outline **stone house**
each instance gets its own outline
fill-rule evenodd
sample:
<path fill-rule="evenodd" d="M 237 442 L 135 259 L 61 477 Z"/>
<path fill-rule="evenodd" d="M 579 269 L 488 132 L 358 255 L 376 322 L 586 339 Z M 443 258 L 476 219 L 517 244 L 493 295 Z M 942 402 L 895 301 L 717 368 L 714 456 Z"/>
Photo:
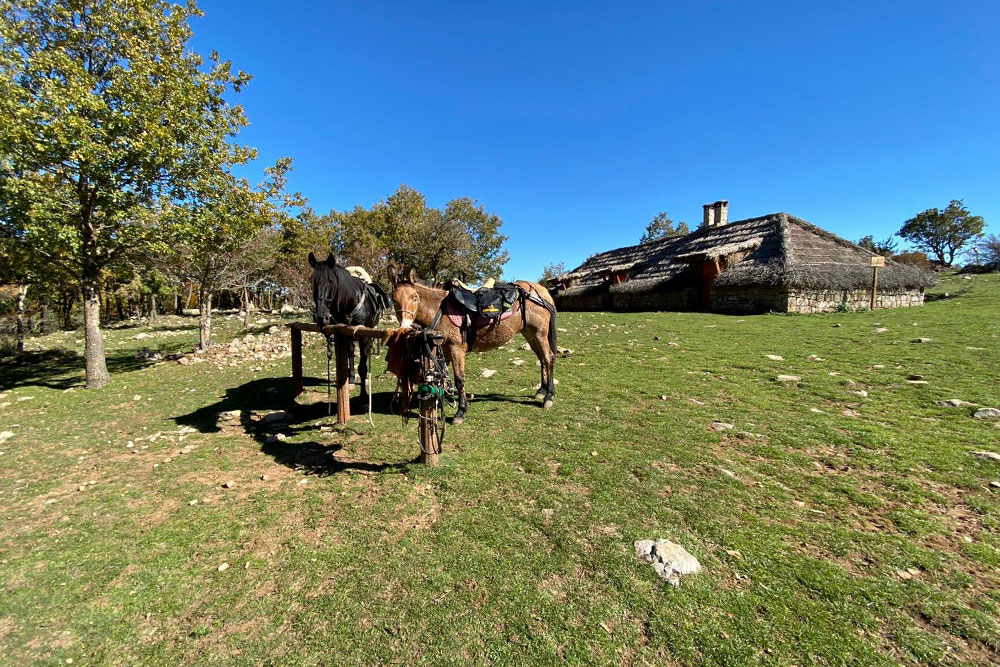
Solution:
<path fill-rule="evenodd" d="M 869 307 L 872 284 L 872 252 L 794 216 L 781 212 L 729 223 L 727 200 L 704 205 L 702 226 L 686 236 L 659 239 L 594 255 L 580 266 L 550 283 L 561 310 L 699 310 L 739 313 L 782 312 L 830 312 L 845 307 L 856 309 Z M 934 283 L 933 273 L 887 259 L 884 268 L 880 268 L 876 308 L 922 305 L 925 288 Z"/>

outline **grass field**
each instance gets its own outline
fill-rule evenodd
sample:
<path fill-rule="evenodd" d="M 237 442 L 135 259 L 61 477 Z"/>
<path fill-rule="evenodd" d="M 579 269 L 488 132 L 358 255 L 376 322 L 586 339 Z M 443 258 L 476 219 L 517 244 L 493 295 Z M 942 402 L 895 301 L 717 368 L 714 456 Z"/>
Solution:
<path fill-rule="evenodd" d="M 7 664 L 261 663 L 598 664 L 996 664 L 1000 659 L 1000 493 L 1000 462 L 972 456 L 974 450 L 1000 451 L 998 422 L 972 418 L 973 408 L 934 405 L 951 397 L 1000 408 L 1000 276 L 947 277 L 925 307 L 868 313 L 739 317 L 693 313 L 565 313 L 559 343 L 575 353 L 558 361 L 556 407 L 544 412 L 531 400 L 538 369 L 522 341 L 469 359 L 469 421 L 447 432 L 440 468 L 417 465 L 416 423 L 403 426 L 388 410 L 389 375 L 376 380 L 374 428 L 361 418 L 338 430 L 321 404 L 289 402 L 288 359 L 237 366 L 152 364 L 137 354 L 144 348 L 191 349 L 197 322 L 170 320 L 141 341 L 133 328 L 107 332 L 113 384 L 95 393 L 82 390 L 79 332 L 32 340 L 32 345 L 65 349 L 31 365 L 0 365 L 0 430 L 14 433 L 0 445 L 0 662 Z M 706 569 L 671 588 L 633 554 L 633 540 L 662 537 L 684 545 Z M 270 432 L 252 428 L 254 414 L 293 409 L 286 442 L 267 443 Z M 307 347 L 306 373 L 325 376 L 322 349 Z M 217 425 L 218 412 L 241 409 L 241 422 Z M 239 323 L 223 319 L 218 339 L 229 342 Z M 800 376 L 801 382 L 775 382 L 778 374 Z M 478 377 L 484 366 L 500 371 L 492 379 Z"/>

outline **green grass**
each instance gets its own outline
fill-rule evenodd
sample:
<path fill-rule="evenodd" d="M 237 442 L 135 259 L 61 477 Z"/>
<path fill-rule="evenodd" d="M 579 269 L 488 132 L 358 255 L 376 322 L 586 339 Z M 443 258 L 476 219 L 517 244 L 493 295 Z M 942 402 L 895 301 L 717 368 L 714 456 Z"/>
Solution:
<path fill-rule="evenodd" d="M 935 407 L 934 400 L 954 398 L 1000 407 L 1000 276 L 950 277 L 934 292 L 952 295 L 914 309 L 814 316 L 769 315 L 740 317 L 693 313 L 561 313 L 560 343 L 575 354 L 558 362 L 556 407 L 544 412 L 531 401 L 537 368 L 518 338 L 506 349 L 469 358 L 469 390 L 475 394 L 466 424 L 448 430 L 440 468 L 417 465 L 416 427 L 386 413 L 392 378 L 376 379 L 374 428 L 357 416 L 347 429 L 332 428 L 322 406 L 301 404 L 282 444 L 249 427 L 252 412 L 288 408 L 288 359 L 237 366 L 151 364 L 136 357 L 142 347 L 189 348 L 198 332 L 192 319 L 172 335 L 136 341 L 137 328 L 107 332 L 113 384 L 95 393 L 80 388 L 79 333 L 52 335 L 31 344 L 69 350 L 28 366 L 1 365 L 0 429 L 16 434 L 0 446 L 0 661 L 9 664 L 259 663 L 302 664 L 400 663 L 805 664 L 994 664 L 1000 660 L 1000 489 L 1000 464 L 971 456 L 972 450 L 1000 450 L 997 424 L 971 418 L 971 409 Z M 671 588 L 633 556 L 633 540 L 664 537 L 683 544 L 706 569 Z M 306 373 L 325 376 L 321 345 L 307 347 Z M 245 426 L 215 427 L 218 411 L 242 408 Z M 219 339 L 229 340 L 239 323 L 223 319 Z M 776 383 L 777 374 L 801 375 L 801 383 Z M 721 433 L 710 428 L 716 419 L 736 426 Z M 478 377 L 483 366 L 500 370 L 491 380 Z M 910 374 L 924 375 L 926 387 L 907 383 Z"/>

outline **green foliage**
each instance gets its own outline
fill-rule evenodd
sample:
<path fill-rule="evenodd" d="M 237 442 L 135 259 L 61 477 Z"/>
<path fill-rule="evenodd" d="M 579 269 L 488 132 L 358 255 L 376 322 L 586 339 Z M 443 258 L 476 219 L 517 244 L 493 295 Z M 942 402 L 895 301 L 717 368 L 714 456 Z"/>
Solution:
<path fill-rule="evenodd" d="M 567 270 L 564 262 L 555 263 L 549 264 L 543 267 L 542 273 L 539 279 L 540 284 L 550 280 L 566 274 Z"/>
<path fill-rule="evenodd" d="M 983 217 L 972 215 L 964 205 L 963 200 L 952 200 L 946 209 L 940 210 L 936 208 L 928 209 L 905 222 L 898 235 L 914 244 L 917 248 L 931 255 L 942 265 L 952 266 L 956 253 L 982 233 L 985 223 Z"/>
<path fill-rule="evenodd" d="M 651 220 L 639 242 L 640 244 L 667 237 L 674 237 L 687 235 L 690 231 L 686 222 L 682 221 L 678 222 L 675 226 L 672 220 L 668 216 L 666 212 L 660 212 Z"/>
<path fill-rule="evenodd" d="M 85 301 L 88 386 L 102 386 L 107 380 L 99 329 L 101 270 L 151 241 L 158 228 L 146 223 L 145 210 L 163 199 L 186 199 L 200 178 L 229 164 L 246 162 L 254 153 L 229 141 L 247 122 L 241 107 L 228 104 L 226 94 L 239 91 L 250 78 L 213 54 L 209 66 L 187 46 L 192 35 L 188 20 L 201 14 L 193 2 L 178 6 L 159 0 L 78 2 L 74 0 L 0 0 L 0 131 L 0 198 L 14 203 L 19 214 L 0 218 L 2 234 L 48 262 L 61 262 L 81 280 Z"/>
<path fill-rule="evenodd" d="M 881 241 L 875 241 L 873 235 L 866 235 L 857 241 L 856 244 L 863 248 L 882 256 L 891 256 L 894 252 L 898 244 L 891 236 Z"/>

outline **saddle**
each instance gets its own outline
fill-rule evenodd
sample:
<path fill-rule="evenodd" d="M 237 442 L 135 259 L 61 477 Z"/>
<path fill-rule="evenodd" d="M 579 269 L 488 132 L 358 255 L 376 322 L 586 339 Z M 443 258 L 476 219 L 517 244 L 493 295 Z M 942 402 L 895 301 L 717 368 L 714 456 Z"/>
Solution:
<path fill-rule="evenodd" d="M 509 283 L 488 281 L 489 286 L 484 286 L 473 290 L 455 281 L 447 285 L 449 293 L 441 303 L 441 314 L 447 316 L 455 326 L 460 328 L 469 345 L 476 330 L 494 326 L 512 316 L 521 300 L 523 292 L 519 286 Z"/>

